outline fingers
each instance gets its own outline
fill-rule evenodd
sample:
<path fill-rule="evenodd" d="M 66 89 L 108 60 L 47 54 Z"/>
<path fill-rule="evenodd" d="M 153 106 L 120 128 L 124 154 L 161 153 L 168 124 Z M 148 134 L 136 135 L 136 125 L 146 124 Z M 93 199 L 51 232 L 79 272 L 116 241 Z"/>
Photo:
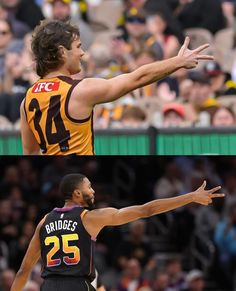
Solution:
<path fill-rule="evenodd" d="M 202 45 L 192 51 L 195 53 L 199 53 L 210 46 L 209 44 L 204 44 Z"/>
<path fill-rule="evenodd" d="M 212 194 L 213 193 L 222 188 L 220 187 L 222 186 L 218 186 L 213 188 L 209 190 L 208 189 L 208 193 Z"/>
<path fill-rule="evenodd" d="M 200 187 L 200 188 L 205 189 L 206 185 L 206 181 L 205 179 L 203 183 Z"/>
<path fill-rule="evenodd" d="M 181 55 L 182 56 L 187 48 L 188 48 L 190 42 L 190 38 L 187 36 L 185 39 L 185 40 L 179 51 L 178 55 Z"/>
<path fill-rule="evenodd" d="M 214 193 L 216 194 L 211 194 L 209 195 L 211 199 L 212 198 L 216 198 L 223 197 L 226 195 L 222 193 Z"/>
<path fill-rule="evenodd" d="M 212 203 L 212 199 L 210 198 L 209 197 L 206 201 L 199 203 L 202 205 L 207 206 Z"/>
<path fill-rule="evenodd" d="M 208 55 L 199 55 L 195 58 L 198 60 L 214 60 L 214 56 Z"/>
<path fill-rule="evenodd" d="M 190 39 L 187 35 L 185 38 L 185 40 L 183 45 L 184 49 L 187 49 L 189 45 L 190 41 Z"/>

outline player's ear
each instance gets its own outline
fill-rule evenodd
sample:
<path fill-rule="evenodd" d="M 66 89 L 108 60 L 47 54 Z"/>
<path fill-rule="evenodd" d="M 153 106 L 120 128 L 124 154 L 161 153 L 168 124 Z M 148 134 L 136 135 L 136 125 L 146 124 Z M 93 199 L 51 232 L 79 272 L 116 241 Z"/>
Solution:
<path fill-rule="evenodd" d="M 79 189 L 75 189 L 73 193 L 73 194 L 76 198 L 80 198 L 82 194 L 80 190 Z"/>
<path fill-rule="evenodd" d="M 63 57 L 65 57 L 65 52 L 66 54 L 64 46 L 60 45 L 59 44 L 59 48 L 58 46 L 60 53 L 60 55 Z"/>

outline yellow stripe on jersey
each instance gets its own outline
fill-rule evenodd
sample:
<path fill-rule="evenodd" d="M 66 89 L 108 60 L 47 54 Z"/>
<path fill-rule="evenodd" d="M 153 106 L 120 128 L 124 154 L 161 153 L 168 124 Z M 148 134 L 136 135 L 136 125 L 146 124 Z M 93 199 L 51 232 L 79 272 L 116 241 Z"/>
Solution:
<path fill-rule="evenodd" d="M 43 155 L 67 155 L 71 154 L 84 155 L 94 155 L 93 138 L 93 114 L 85 119 L 78 120 L 70 117 L 68 110 L 69 100 L 74 87 L 78 84 L 79 80 L 74 80 L 68 77 L 63 76 L 49 79 L 41 79 L 32 86 L 28 91 L 25 100 L 25 110 L 27 121 L 41 149 Z"/>
<path fill-rule="evenodd" d="M 81 219 L 83 219 L 84 215 L 89 211 L 85 209 L 86 210 L 82 210 L 84 211 L 80 214 Z"/>

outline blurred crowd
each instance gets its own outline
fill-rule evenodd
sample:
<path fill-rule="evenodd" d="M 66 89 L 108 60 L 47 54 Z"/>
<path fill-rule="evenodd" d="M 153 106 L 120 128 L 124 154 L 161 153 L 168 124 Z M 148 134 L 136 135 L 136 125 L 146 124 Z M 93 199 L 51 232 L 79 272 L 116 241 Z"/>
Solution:
<path fill-rule="evenodd" d="M 146 128 L 151 125 L 158 127 L 217 126 L 223 127 L 235 125 L 236 96 L 236 23 L 235 19 L 236 11 L 236 0 L 76 0 L 0 0 L 0 129 L 19 129 L 19 106 L 27 90 L 38 78 L 35 72 L 30 43 L 32 31 L 41 20 L 47 18 L 68 21 L 80 27 L 82 45 L 86 53 L 83 59 L 83 71 L 74 78 L 90 77 L 109 78 L 132 71 L 142 65 L 172 57 L 176 55 L 186 35 L 190 36 L 192 49 L 206 42 L 211 45 L 207 52 L 214 55 L 216 61 L 206 62 L 201 62 L 196 70 L 188 71 L 183 69 L 158 82 L 136 90 L 115 102 L 96 106 L 94 121 L 95 128 Z"/>
<path fill-rule="evenodd" d="M 235 290 L 236 258 L 235 238 L 236 234 L 236 182 L 235 178 L 236 166 L 236 157 L 199 157 L 153 158 L 144 157 L 139 159 L 129 157 L 77 159 L 71 156 L 65 159 L 55 158 L 47 159 L 7 157 L 0 159 L 0 273 L 0 291 L 9 291 L 16 272 L 20 265 L 36 226 L 43 216 L 54 208 L 63 205 L 62 197 L 58 194 L 58 185 L 62 177 L 66 174 L 74 172 L 84 173 L 91 181 L 96 193 L 96 207 L 100 208 L 108 206 L 121 207 L 144 203 L 155 198 L 163 198 L 172 197 L 196 190 L 206 178 L 208 189 L 217 185 L 222 185 L 222 190 L 227 196 L 223 199 L 215 200 L 211 206 L 206 207 L 195 204 L 191 204 L 173 211 L 118 227 L 106 227 L 98 237 L 96 245 L 96 267 L 107 290 L 116 291 L 172 291 Z M 41 266 L 39 262 L 34 269 L 29 282 L 23 291 L 38 291 L 42 280 L 40 276 Z"/>

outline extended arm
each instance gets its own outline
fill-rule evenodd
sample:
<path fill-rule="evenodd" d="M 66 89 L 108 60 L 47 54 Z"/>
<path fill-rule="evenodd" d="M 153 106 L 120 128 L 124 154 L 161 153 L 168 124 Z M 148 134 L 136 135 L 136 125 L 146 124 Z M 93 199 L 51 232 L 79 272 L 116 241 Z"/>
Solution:
<path fill-rule="evenodd" d="M 88 231 L 92 236 L 96 236 L 99 232 L 104 226 L 109 226 L 120 225 L 142 218 L 148 217 L 175 209 L 193 202 L 199 203 L 203 205 L 207 205 L 212 202 L 212 198 L 219 197 L 223 197 L 225 194 L 220 194 L 214 193 L 222 187 L 218 186 L 210 190 L 205 190 L 206 182 L 204 182 L 200 188 L 193 192 L 173 198 L 161 199 L 154 200 L 143 205 L 127 207 L 119 210 L 114 208 L 108 208 L 95 210 L 88 212 L 85 216 L 83 221 L 85 226 Z M 96 221 L 96 223 L 93 222 Z"/>
<path fill-rule="evenodd" d="M 187 37 L 177 56 L 166 60 L 156 62 L 142 66 L 131 73 L 121 75 L 111 79 L 107 80 L 95 78 L 88 78 L 79 83 L 76 93 L 80 96 L 81 100 L 85 100 L 89 106 L 94 106 L 95 104 L 113 101 L 133 90 L 155 82 L 163 78 L 181 68 L 193 68 L 197 66 L 199 60 L 206 60 L 213 59 L 213 57 L 208 55 L 200 55 L 200 52 L 208 47 L 208 44 L 203 45 L 194 50 L 188 50 L 189 38 Z"/>
<path fill-rule="evenodd" d="M 16 276 L 10 291 L 22 291 L 26 283 L 34 265 L 35 265 L 40 257 L 40 245 L 39 232 L 42 225 L 44 221 L 44 218 L 38 225 L 36 229 L 35 233 L 30 243 L 20 268 L 16 275 Z"/>
<path fill-rule="evenodd" d="M 40 149 L 38 144 L 26 120 L 26 118 L 24 108 L 24 104 L 25 100 L 23 100 L 21 104 L 20 111 L 21 129 L 21 134 L 23 147 L 23 151 L 24 155 L 39 155 L 40 153 Z"/>

